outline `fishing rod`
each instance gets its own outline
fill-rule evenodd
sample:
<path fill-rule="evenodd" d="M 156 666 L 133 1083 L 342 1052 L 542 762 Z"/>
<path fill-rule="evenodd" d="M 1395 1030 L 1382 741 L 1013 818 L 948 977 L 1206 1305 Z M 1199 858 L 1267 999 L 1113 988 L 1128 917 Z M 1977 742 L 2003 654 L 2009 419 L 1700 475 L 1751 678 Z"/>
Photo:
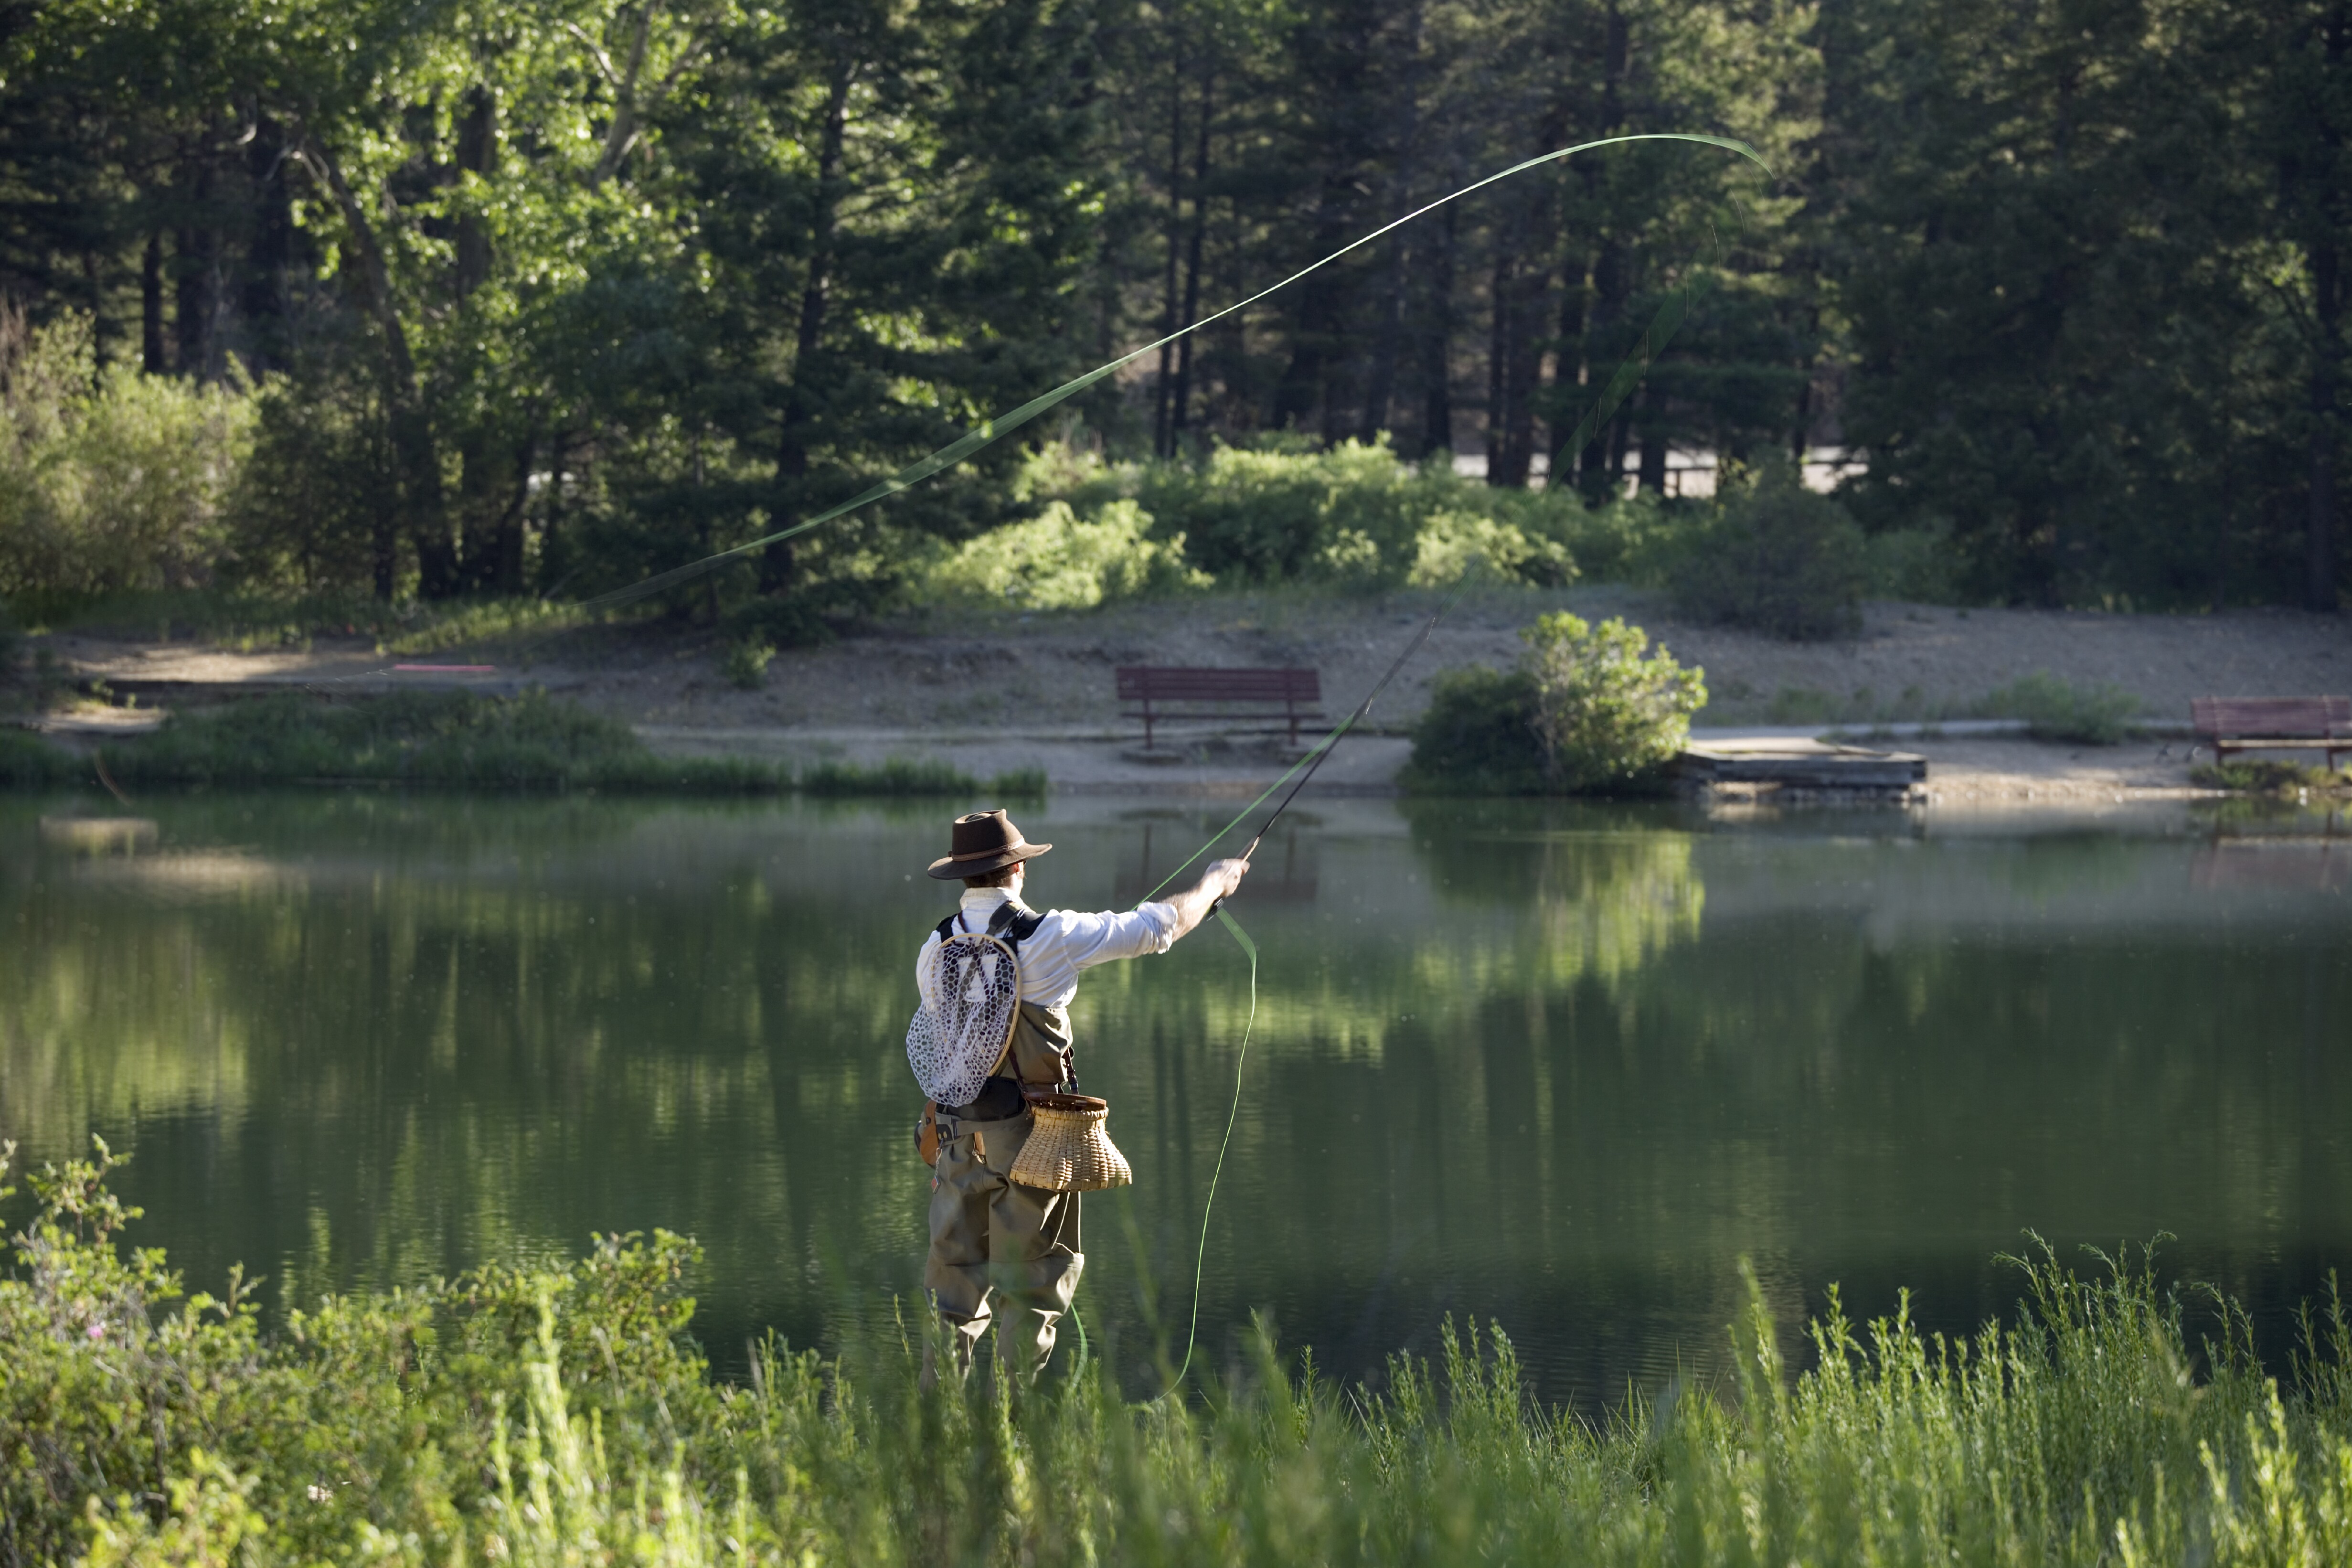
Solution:
<path fill-rule="evenodd" d="M 1461 598 L 1468 581 L 1466 575 L 1452 594 L 1433 613 L 1375 684 L 1356 710 L 1303 760 L 1307 765 L 1249 843 L 1240 858 L 1247 864 L 1266 835 L 1346 735 L 1368 715 L 1377 699 L 1431 636 L 1441 620 Z M 1211 906 L 1215 912 L 1224 900 L 1221 898 Z"/>

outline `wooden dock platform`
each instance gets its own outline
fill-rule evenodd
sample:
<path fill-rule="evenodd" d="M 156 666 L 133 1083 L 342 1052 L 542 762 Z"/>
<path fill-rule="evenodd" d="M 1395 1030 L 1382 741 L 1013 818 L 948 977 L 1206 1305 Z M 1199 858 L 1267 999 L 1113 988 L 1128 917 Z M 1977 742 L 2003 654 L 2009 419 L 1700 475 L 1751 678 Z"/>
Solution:
<path fill-rule="evenodd" d="M 1796 737 L 1761 736 L 1754 737 L 1712 737 L 1687 745 L 1673 769 L 1678 778 L 1696 785 L 1748 784 L 1807 790 L 1888 792 L 1905 790 L 1927 779 L 1927 759 L 1917 754 Z"/>

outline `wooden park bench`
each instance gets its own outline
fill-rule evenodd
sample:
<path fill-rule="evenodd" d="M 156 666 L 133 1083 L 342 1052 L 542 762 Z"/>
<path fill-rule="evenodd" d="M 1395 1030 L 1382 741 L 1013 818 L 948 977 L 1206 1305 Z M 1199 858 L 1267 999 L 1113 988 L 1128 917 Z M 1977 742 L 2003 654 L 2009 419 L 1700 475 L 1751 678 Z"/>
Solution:
<path fill-rule="evenodd" d="M 1116 668 L 1118 699 L 1126 705 L 1121 717 L 1142 719 L 1147 749 L 1152 744 L 1155 723 L 1163 721 L 1236 718 L 1281 718 L 1293 744 L 1297 742 L 1300 721 L 1320 720 L 1319 672 L 1313 668 L 1139 667 Z"/>
<path fill-rule="evenodd" d="M 2225 761 L 2231 751 L 2322 750 L 2331 769 L 2338 752 L 2352 752 L 2352 697 L 2326 696 L 2285 698 L 2193 698 L 2192 722 L 2198 742 L 2212 750 L 2217 763 Z"/>

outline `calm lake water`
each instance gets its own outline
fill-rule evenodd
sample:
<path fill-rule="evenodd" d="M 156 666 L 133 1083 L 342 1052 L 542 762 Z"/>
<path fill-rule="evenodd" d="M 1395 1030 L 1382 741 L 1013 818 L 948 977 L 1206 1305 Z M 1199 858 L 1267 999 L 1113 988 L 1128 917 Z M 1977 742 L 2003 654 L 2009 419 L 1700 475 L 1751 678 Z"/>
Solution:
<path fill-rule="evenodd" d="M 1860 1312 L 1887 1311 L 1907 1284 L 1931 1326 L 1964 1331 L 2013 1300 L 2014 1273 L 1993 1259 L 2033 1228 L 2065 1250 L 2170 1233 L 2168 1267 L 2239 1293 L 2279 1344 L 2290 1308 L 2352 1255 L 2352 844 L 2313 816 L 2227 826 L 2176 810 L 2096 829 L 1998 819 L 1949 827 L 1853 811 L 1726 824 L 1678 810 L 1338 800 L 1285 819 L 1234 910 L 1264 948 L 1256 1042 L 1209 1242 L 1202 1343 L 1223 1365 L 1255 1308 L 1334 1373 L 1375 1373 L 1389 1352 L 1433 1349 L 1446 1314 L 1501 1322 L 1549 1400 L 1591 1406 L 1720 1365 L 1745 1255 L 1791 1335 L 1834 1280 Z M 0 1121 L 33 1162 L 70 1155 L 96 1131 L 135 1157 L 121 1184 L 148 1213 L 135 1233 L 212 1288 L 234 1260 L 268 1275 L 273 1301 L 582 1250 L 591 1231 L 671 1227 L 708 1248 L 696 1329 L 723 1367 L 762 1329 L 824 1345 L 917 1290 L 928 1176 L 908 1142 L 918 1098 L 902 1056 L 915 945 L 952 900 L 923 874 L 950 807 L 520 801 L 356 794 L 156 798 L 132 821 L 94 801 L 0 799 Z M 1093 971 L 1076 1005 L 1086 1088 L 1106 1095 L 1137 1184 L 1086 1201 L 1086 1327 L 1133 1392 L 1150 1392 L 1154 1346 L 1181 1343 L 1195 1240 L 1249 998 L 1242 953 L 1213 926 L 1163 957 Z M 1225 814 L 1133 799 L 1069 798 L 1015 815 L 1057 850 L 1033 869 L 1032 901 L 1096 909 L 1132 904 Z"/>

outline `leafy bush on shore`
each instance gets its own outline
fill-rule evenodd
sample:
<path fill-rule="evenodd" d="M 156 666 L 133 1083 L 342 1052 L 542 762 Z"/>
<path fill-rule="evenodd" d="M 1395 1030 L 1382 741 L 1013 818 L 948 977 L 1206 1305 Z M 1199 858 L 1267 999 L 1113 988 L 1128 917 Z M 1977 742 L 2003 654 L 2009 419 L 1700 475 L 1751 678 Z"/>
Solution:
<path fill-rule="evenodd" d="M 2077 687 L 2044 672 L 2034 672 L 1990 692 L 1978 706 L 1981 717 L 2025 719 L 2029 733 L 2042 740 L 2111 746 L 2124 740 L 2143 705 L 2138 698 L 2123 689 L 2101 683 Z"/>
<path fill-rule="evenodd" d="M 1433 684 L 1429 701 L 1412 729 L 1412 755 L 1399 782 L 1413 794 L 1478 795 L 1531 795 L 1548 793 L 1543 743 L 1536 727 L 1537 692 L 1533 678 L 1526 670 L 1498 671 L 1479 666 L 1444 672 Z"/>
<path fill-rule="evenodd" d="M 1441 678 L 1413 733 L 1414 750 L 1403 783 L 1417 792 L 1468 795 L 1560 793 L 1598 795 L 1653 793 L 1687 738 L 1689 717 L 1706 702 L 1703 669 L 1684 669 L 1663 647 L 1651 655 L 1646 633 L 1614 617 L 1596 626 L 1571 614 L 1556 611 L 1521 630 L 1528 647 L 1516 672 L 1463 669 Z"/>
<path fill-rule="evenodd" d="M 1670 584 L 1678 608 L 1696 619 L 1738 625 L 1791 640 L 1827 640 L 1859 629 L 1861 596 L 1871 575 L 1870 550 L 1861 528 L 1837 501 L 1806 489 L 1790 464 L 1766 467 L 1729 497 L 1711 521 L 1692 533 L 1670 574 Z"/>
<path fill-rule="evenodd" d="M 1381 1388 L 1339 1388 L 1286 1366 L 1263 1331 L 1237 1377 L 1198 1396 L 1129 1405 L 1093 1364 L 1028 1390 L 988 1375 L 926 1390 L 914 1348 L 901 1337 L 831 1360 L 766 1342 L 741 1384 L 716 1384 L 686 1332 L 695 1249 L 677 1237 L 606 1237 L 566 1269 L 488 1268 L 416 1289 L 321 1299 L 266 1334 L 241 1275 L 218 1297 L 188 1294 L 161 1251 L 118 1249 L 131 1211 L 107 1193 L 105 1149 L 43 1176 L 0 1295 L 0 1498 L 16 1561 L 92 1563 L 625 1564 L 1260 1563 L 1705 1564 L 1894 1563 L 2320 1564 L 2352 1559 L 2352 1328 L 2331 1291 L 2284 1388 L 2255 1362 L 2243 1311 L 2223 1303 L 2219 1338 L 2191 1344 L 2179 1295 L 2158 1288 L 2145 1257 L 2079 1275 L 2045 1250 L 2021 1261 L 2027 1289 L 2018 1321 L 1956 1342 L 1922 1336 L 1906 1312 L 1857 1326 L 1835 1297 L 1809 1331 L 1818 1366 L 1791 1378 L 1759 1289 L 1731 1331 L 1737 1387 L 1627 1405 L 1601 1426 L 1531 1406 L 1506 1336 L 1447 1331 L 1439 1366 L 1396 1357 Z"/>
<path fill-rule="evenodd" d="M 49 325 L 34 329 L 16 306 L 0 301 L 0 595 L 71 595 L 129 588 L 186 586 L 210 578 L 227 543 L 225 515 L 232 485 L 251 441 L 252 404 L 231 389 L 147 375 L 121 361 L 99 371 L 89 318 L 69 313 Z"/>

